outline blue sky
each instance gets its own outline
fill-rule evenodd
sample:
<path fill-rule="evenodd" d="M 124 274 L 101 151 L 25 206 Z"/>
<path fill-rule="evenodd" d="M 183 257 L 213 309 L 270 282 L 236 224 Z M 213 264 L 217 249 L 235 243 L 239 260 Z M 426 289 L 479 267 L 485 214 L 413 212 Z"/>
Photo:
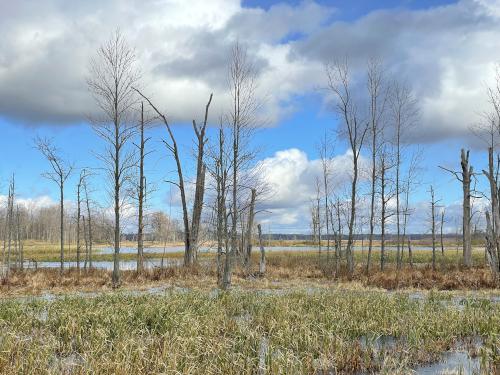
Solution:
<path fill-rule="evenodd" d="M 121 27 L 144 58 L 143 71 L 152 84 L 145 85 L 162 107 L 171 111 L 174 130 L 181 146 L 188 175 L 192 172 L 191 150 L 193 135 L 189 122 L 192 117 L 198 117 L 208 91 L 215 91 L 214 121 L 221 112 L 228 94 L 218 78 L 224 71 L 224 54 L 234 36 L 248 47 L 249 54 L 262 63 L 262 74 L 259 78 L 263 93 L 272 97 L 268 109 L 273 123 L 258 132 L 252 143 L 262 149 L 259 158 L 275 161 L 276 153 L 284 150 L 297 149 L 306 154 L 310 166 L 318 158 L 317 145 L 324 133 L 335 131 L 338 120 L 330 110 L 322 92 L 324 56 L 348 56 L 353 59 L 354 73 L 370 53 L 363 44 L 368 40 L 396 78 L 401 77 L 413 86 L 422 111 L 418 134 L 412 142 L 423 149 L 421 185 L 412 197 L 417 207 L 428 199 L 428 184 L 434 184 L 443 205 L 456 206 L 461 196 L 460 184 L 436 166 L 459 168 L 458 157 L 461 147 L 472 147 L 471 161 L 479 171 L 485 164 L 485 154 L 468 129 L 473 124 L 485 101 L 485 88 L 494 72 L 490 69 L 496 61 L 496 56 L 484 56 L 476 51 L 485 48 L 476 41 L 498 18 L 497 8 L 488 1 L 309 1 L 220 1 L 222 15 L 199 4 L 191 21 L 185 14 L 183 2 L 175 3 L 171 9 L 157 9 L 143 15 L 150 23 L 141 23 L 140 10 L 130 7 L 125 20 L 90 21 L 84 21 L 86 15 L 104 14 L 110 5 L 78 6 L 70 10 L 57 0 L 39 1 L 40 17 L 33 17 L 22 0 L 18 5 L 0 5 L 0 14 L 15 14 L 0 29 L 0 43 L 9 46 L 14 39 L 24 41 L 12 51 L 0 50 L 0 126 L 3 130 L 0 145 L 3 156 L 0 160 L 1 194 L 5 192 L 9 175 L 15 172 L 19 196 L 25 198 L 50 197 L 57 201 L 57 188 L 40 175 L 48 166 L 33 146 L 33 138 L 38 135 L 52 138 L 65 157 L 79 167 L 100 167 L 94 153 L 102 150 L 102 144 L 85 120 L 85 115 L 95 110 L 86 90 L 84 80 L 88 58 L 114 27 Z M 166 136 L 165 129 L 160 126 L 150 131 L 154 152 L 147 160 L 148 176 L 159 187 L 151 198 L 151 208 L 168 210 L 169 185 L 163 180 L 175 177 L 174 165 L 160 140 Z M 307 195 L 299 207 L 292 207 L 282 216 L 295 217 L 294 223 L 274 215 L 261 220 L 271 222 L 275 231 L 308 230 Z M 96 199 L 106 207 L 102 176 L 95 176 Z M 209 42 L 218 53 L 207 57 L 205 49 L 182 51 L 185 45 L 202 46 Z M 67 183 L 66 198 L 75 200 L 76 173 Z M 195 73 L 186 71 L 188 64 L 175 65 L 181 59 L 201 64 Z M 342 155 L 348 150 L 345 142 L 337 141 L 335 154 Z M 466 42 L 453 39 L 453 33 L 466 29 Z M 161 36 L 166 31 L 169 39 L 158 44 L 152 38 Z M 29 59 L 25 56 L 29 46 L 36 51 Z M 485 76 L 477 77 L 473 74 L 480 66 Z M 76 24 L 75 35 L 68 35 L 72 24 Z M 160 10 L 171 15 L 162 20 Z M 300 181 L 301 186 L 312 185 L 311 181 Z M 415 227 L 424 229 L 426 224 L 420 221 Z M 428 46 L 448 47 L 431 51 Z M 261 21 L 269 30 L 258 29 Z M 193 86 L 201 89 L 193 95 Z M 67 61 L 57 57 L 66 54 Z M 383 29 L 381 25 L 388 25 L 389 31 Z M 422 29 L 428 23 L 429 32 Z M 470 98 L 461 92 L 470 92 Z"/>

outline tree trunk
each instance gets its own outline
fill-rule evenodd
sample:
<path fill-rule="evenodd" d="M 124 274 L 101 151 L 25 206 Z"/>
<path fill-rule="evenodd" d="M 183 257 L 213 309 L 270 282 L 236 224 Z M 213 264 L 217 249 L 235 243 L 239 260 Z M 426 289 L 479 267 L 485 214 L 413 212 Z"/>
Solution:
<path fill-rule="evenodd" d="M 493 226 L 491 222 L 490 215 L 488 211 L 486 211 L 486 221 L 487 225 L 486 232 L 486 250 L 488 257 L 488 263 L 489 263 L 493 278 L 497 284 L 500 280 L 499 275 L 499 261 L 496 250 L 497 244 L 496 236 L 494 232 Z"/>
<path fill-rule="evenodd" d="M 260 275 L 264 275 L 266 271 L 266 264 L 265 249 L 263 244 L 261 226 L 260 224 L 257 225 L 259 240 L 260 254 L 259 273 Z"/>
<path fill-rule="evenodd" d="M 472 267 L 472 256 L 471 233 L 470 223 L 471 219 L 471 193 L 470 189 L 471 183 L 471 177 L 473 174 L 473 167 L 469 165 L 469 151 L 465 152 L 462 148 L 461 153 L 462 181 L 463 189 L 463 231 L 462 235 L 463 243 L 463 262 L 465 267 Z"/>
<path fill-rule="evenodd" d="M 119 286 L 120 280 L 119 258 L 120 246 L 120 183 L 121 185 L 120 176 L 120 152 L 119 143 L 120 145 L 119 134 L 118 121 L 119 120 L 115 119 L 115 152 L 114 159 L 115 164 L 114 177 L 114 212 L 115 216 L 114 235 L 114 245 L 113 264 L 112 283 L 115 288 Z"/>
<path fill-rule="evenodd" d="M 353 170 L 353 178 L 351 188 L 351 208 L 349 224 L 349 228 L 348 240 L 346 250 L 347 263 L 349 275 L 351 278 L 355 270 L 354 269 L 353 245 L 354 235 L 354 229 L 356 213 L 356 195 L 358 172 L 358 157 L 355 153 L 353 156 L 353 161 L 354 165 Z"/>
<path fill-rule="evenodd" d="M 436 234 L 435 228 L 436 230 L 435 223 L 435 205 L 436 203 L 434 197 L 434 191 L 432 185 L 431 188 L 431 221 L 432 229 L 431 227 L 432 239 L 432 268 L 434 272 L 436 269 Z"/>
<path fill-rule="evenodd" d="M 144 266 L 144 257 L 143 253 L 144 249 L 143 236 L 144 227 L 143 220 L 143 207 L 145 195 L 145 186 L 144 165 L 145 149 L 144 126 L 144 106 L 141 101 L 141 110 L 140 133 L 140 143 L 139 150 L 140 154 L 139 165 L 139 180 L 138 203 L 138 220 L 137 243 L 137 248 L 138 252 L 137 257 L 137 264 L 136 268 L 138 273 L 142 273 Z"/>
<path fill-rule="evenodd" d="M 245 267 L 248 273 L 251 268 L 251 260 L 252 244 L 253 230 L 255 211 L 256 189 L 252 187 L 251 192 L 251 196 L 248 219 L 246 237 L 246 242 L 245 263 Z"/>
<path fill-rule="evenodd" d="M 382 159 L 381 166 L 381 176 L 380 174 L 381 182 L 381 242 L 380 265 L 380 270 L 384 272 L 385 262 L 385 231 L 386 211 L 385 188 L 385 166 L 384 159 Z"/>
<path fill-rule="evenodd" d="M 77 218 L 76 239 L 76 248 L 77 262 L 77 266 L 78 274 L 80 274 L 80 255 L 81 251 L 80 234 L 80 228 L 81 208 L 81 176 L 78 184 L 77 187 Z"/>
<path fill-rule="evenodd" d="M 61 274 L 62 274 L 64 267 L 64 182 L 62 178 L 61 177 L 60 184 L 60 270 Z"/>
<path fill-rule="evenodd" d="M 409 259 L 410 267 L 413 268 L 413 259 L 412 254 L 411 239 L 412 238 L 408 237 L 408 249 Z"/>

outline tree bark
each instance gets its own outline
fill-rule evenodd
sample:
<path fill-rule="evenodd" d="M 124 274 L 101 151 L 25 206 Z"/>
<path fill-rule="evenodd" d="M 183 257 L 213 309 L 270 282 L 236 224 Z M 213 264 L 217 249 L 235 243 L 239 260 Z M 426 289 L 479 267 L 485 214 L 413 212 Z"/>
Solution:
<path fill-rule="evenodd" d="M 143 256 L 144 249 L 143 234 L 144 230 L 143 215 L 143 209 L 145 194 L 145 181 L 144 168 L 145 148 L 144 127 L 145 126 L 144 119 L 144 105 L 141 101 L 141 116 L 140 125 L 139 166 L 139 180 L 138 203 L 138 211 L 137 246 L 138 253 L 137 256 L 137 264 L 136 268 L 138 273 L 142 273 L 144 268 L 144 254 Z"/>
<path fill-rule="evenodd" d="M 262 235 L 261 225 L 259 224 L 257 225 L 259 241 L 260 253 L 259 272 L 260 275 L 264 275 L 266 271 L 266 264 L 265 249 L 263 244 Z"/>
<path fill-rule="evenodd" d="M 251 197 L 250 201 L 248 221 L 247 225 L 246 238 L 245 266 L 248 273 L 251 268 L 251 264 L 252 242 L 255 211 L 256 189 L 252 187 L 251 192 Z"/>
<path fill-rule="evenodd" d="M 465 267 L 472 267 L 472 255 L 471 232 L 471 177 L 473 174 L 473 167 L 469 165 L 469 151 L 465 152 L 462 148 L 461 153 L 462 181 L 463 189 L 463 231 L 462 235 L 463 239 L 463 261 Z"/>

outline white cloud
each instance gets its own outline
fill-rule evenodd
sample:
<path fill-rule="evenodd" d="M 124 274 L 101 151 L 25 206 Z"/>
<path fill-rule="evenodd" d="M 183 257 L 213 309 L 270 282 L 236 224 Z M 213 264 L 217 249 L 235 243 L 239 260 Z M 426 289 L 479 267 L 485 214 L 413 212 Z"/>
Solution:
<path fill-rule="evenodd" d="M 15 202 L 17 204 L 21 207 L 23 207 L 28 210 L 37 210 L 41 208 L 45 208 L 53 206 L 57 204 L 52 198 L 46 195 L 30 198 L 16 197 Z M 8 196 L 4 195 L 0 195 L 0 207 L 4 207 L 7 203 Z"/>
<path fill-rule="evenodd" d="M 496 46 L 499 36 L 500 9 L 496 0 L 462 0 L 454 4 L 418 10 L 393 9 L 373 12 L 348 22 L 335 21 L 336 10 L 307 0 L 296 5 L 280 4 L 267 9 L 246 8 L 237 0 L 193 1 L 189 3 L 179 0 L 141 2 L 134 0 L 113 0 L 105 3 L 94 0 L 68 3 L 61 0 L 2 2 L 0 12 L 0 114 L 27 123 L 63 123 L 79 121 L 96 108 L 86 88 L 85 79 L 89 58 L 116 27 L 120 27 L 132 46 L 136 47 L 144 78 L 144 89 L 174 121 L 187 121 L 200 117 L 210 91 L 215 93 L 211 115 L 216 119 L 227 102 L 226 70 L 230 47 L 237 39 L 249 47 L 249 54 L 259 72 L 259 96 L 266 98 L 266 118 L 275 121 L 301 104 L 293 99 L 325 85 L 324 63 L 347 55 L 352 59 L 353 69 L 359 73 L 369 57 L 378 56 L 387 63 L 389 72 L 398 78 L 406 79 L 414 89 L 421 108 L 422 120 L 414 140 L 434 142 L 451 136 L 462 137 L 469 135 L 469 126 L 479 121 L 477 113 L 486 107 L 485 85 L 492 82 L 494 63 L 500 60 L 500 52 Z M 359 81 L 359 88 L 365 88 L 364 82 Z"/>
<path fill-rule="evenodd" d="M 316 184 L 317 178 L 322 185 L 322 163 L 320 159 L 310 160 L 305 152 L 295 148 L 276 152 L 273 156 L 264 159 L 258 163 L 257 167 L 262 175 L 262 180 L 271 188 L 271 193 L 258 204 L 259 210 L 265 210 L 260 216 L 260 220 L 266 225 L 270 224 L 286 231 L 295 231 L 302 232 L 307 229 L 310 218 L 309 210 L 311 202 L 316 196 Z M 331 174 L 330 185 L 338 190 L 351 180 L 352 155 L 349 151 L 344 154 L 333 157 L 330 161 Z M 321 184 L 321 191 L 324 190 Z"/>

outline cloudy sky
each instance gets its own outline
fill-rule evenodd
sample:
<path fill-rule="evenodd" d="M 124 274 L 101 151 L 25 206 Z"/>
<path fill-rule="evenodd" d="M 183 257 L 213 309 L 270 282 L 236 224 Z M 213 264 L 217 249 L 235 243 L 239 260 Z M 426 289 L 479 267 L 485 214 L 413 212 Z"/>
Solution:
<path fill-rule="evenodd" d="M 210 120 L 215 123 L 228 104 L 226 73 L 229 53 L 236 40 L 245 46 L 258 72 L 258 95 L 266 100 L 263 110 L 267 124 L 255 135 L 254 144 L 261 150 L 258 162 L 274 192 L 261 206 L 267 210 L 259 219 L 272 232 L 303 232 L 309 229 L 309 203 L 314 196 L 315 179 L 321 170 L 317 147 L 322 136 L 336 130 L 338 121 L 323 90 L 326 84 L 324 65 L 335 59 L 348 57 L 354 72 L 360 77 L 368 59 L 374 57 L 383 61 L 387 72 L 395 79 L 407 82 L 418 101 L 419 121 L 409 140 L 409 149 L 423 148 L 421 184 L 411 198 L 417 211 L 413 225 L 414 231 L 426 231 L 426 203 L 429 185 L 434 184 L 442 205 L 449 207 L 448 230 L 455 228 L 460 199 L 460 185 L 436 166 L 443 165 L 456 170 L 460 147 L 471 147 L 471 160 L 477 171 L 485 166 L 483 146 L 470 130 L 487 106 L 486 88 L 493 83 L 495 64 L 500 61 L 500 1 L 494 0 L 382 0 L 325 1 L 149 0 L 69 1 L 59 0 L 0 0 L 0 177 L 4 194 L 9 174 L 16 173 L 19 197 L 42 205 L 57 199 L 57 189 L 40 175 L 48 166 L 33 148 L 33 138 L 37 135 L 52 137 L 67 158 L 80 167 L 100 167 L 95 155 L 103 146 L 85 120 L 97 110 L 85 82 L 90 58 L 117 27 L 136 50 L 143 77 L 143 88 L 169 116 L 187 159 L 191 156 L 192 140 L 190 120 L 200 118 L 209 93 L 215 93 Z M 151 131 L 153 152 L 148 158 L 147 170 L 157 188 L 150 202 L 153 207 L 167 210 L 172 194 L 175 214 L 175 192 L 163 181 L 174 176 L 174 165 L 160 142 L 166 132 L 161 127 Z M 335 143 L 334 158 L 335 173 L 339 187 L 348 177 L 349 155 L 343 140 Z M 74 177 L 68 184 L 67 198 L 74 199 Z M 96 175 L 94 183 L 97 189 L 105 183 Z M 105 205 L 105 193 L 96 192 L 96 197 Z"/>

